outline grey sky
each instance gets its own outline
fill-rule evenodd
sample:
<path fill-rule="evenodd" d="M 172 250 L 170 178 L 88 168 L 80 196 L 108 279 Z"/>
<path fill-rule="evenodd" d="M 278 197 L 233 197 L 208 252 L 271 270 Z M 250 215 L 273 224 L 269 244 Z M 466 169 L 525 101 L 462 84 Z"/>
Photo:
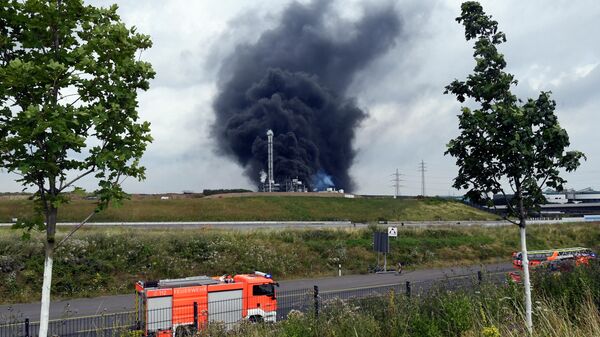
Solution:
<path fill-rule="evenodd" d="M 208 131 L 213 120 L 212 101 L 217 89 L 217 74 L 221 59 L 230 53 L 238 42 L 256 40 L 262 32 L 276 24 L 279 14 L 289 1 L 186 1 L 115 1 L 120 7 L 120 14 L 127 24 L 137 26 L 139 31 L 151 35 L 155 47 L 141 55 L 154 65 L 157 75 L 149 91 L 140 95 L 140 115 L 151 122 L 154 140 L 143 160 L 147 170 L 147 180 L 143 182 L 125 181 L 126 191 L 134 193 L 179 192 L 183 190 L 200 191 L 205 188 L 253 188 L 243 174 L 243 170 L 229 159 L 216 155 Z M 350 92 L 370 115 L 359 130 L 355 145 L 359 152 L 351 172 L 358 186 L 357 193 L 392 194 L 391 175 L 397 167 L 404 176 L 402 194 L 418 194 L 420 190 L 420 175 L 416 169 L 421 159 L 427 163 L 427 195 L 452 194 L 451 180 L 456 172 L 453 159 L 443 155 L 447 141 L 456 135 L 459 105 L 452 96 L 442 95 L 444 86 L 455 78 L 463 79 L 473 68 L 472 45 L 464 40 L 462 26 L 453 21 L 460 11 L 460 1 L 396 1 L 396 6 L 404 23 L 404 30 L 397 47 L 373 63 L 355 78 Z M 539 90 L 552 90 L 558 106 L 559 119 L 571 136 L 572 148 L 584 151 L 588 158 L 577 173 L 567 175 L 568 187 L 581 188 L 590 186 L 600 189 L 599 109 L 600 105 L 600 2 L 596 0 L 568 1 L 481 1 L 486 12 L 493 15 L 509 40 L 502 47 L 510 70 L 520 82 L 515 91 L 521 99 L 536 95 Z M 337 0 L 336 5 L 343 17 L 354 18 L 361 16 L 362 1 Z M 17 191 L 19 187 L 12 176 L 2 172 L 0 176 L 0 190 Z M 81 186 L 93 190 L 93 181 L 85 181 Z M 94 1 L 103 6 L 107 1 Z"/>

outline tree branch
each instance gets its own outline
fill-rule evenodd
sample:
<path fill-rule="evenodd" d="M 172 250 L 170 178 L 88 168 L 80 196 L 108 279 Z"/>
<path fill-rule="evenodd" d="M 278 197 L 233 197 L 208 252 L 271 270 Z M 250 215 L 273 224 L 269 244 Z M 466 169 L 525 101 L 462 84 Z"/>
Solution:
<path fill-rule="evenodd" d="M 541 183 L 542 184 L 538 185 L 538 189 L 541 190 L 544 185 L 549 177 L 551 173 L 547 172 L 545 177 Z M 552 162 L 552 166 L 556 165 L 553 159 Z"/>
<path fill-rule="evenodd" d="M 512 184 L 510 177 L 508 180 L 508 184 L 511 189 L 513 192 L 513 194 L 517 194 L 516 193 L 515 187 L 513 187 L 513 182 Z"/>
<path fill-rule="evenodd" d="M 93 211 L 80 223 L 65 236 L 55 247 L 55 249 L 57 249 L 66 241 L 78 230 L 88 222 L 96 212 L 94 211 Z"/>
<path fill-rule="evenodd" d="M 503 214 L 502 219 L 511 223 L 515 225 L 519 225 L 519 223 L 515 221 L 508 218 L 508 217 L 504 215 Z"/>
<path fill-rule="evenodd" d="M 61 95 L 60 94 L 59 100 L 65 99 L 66 98 L 74 96 L 80 96 L 79 93 L 73 93 L 75 94 Z"/>
<path fill-rule="evenodd" d="M 48 201 L 46 197 L 43 177 L 38 177 L 38 184 L 37 182 L 39 193 L 40 191 L 40 198 L 43 204 L 44 210 L 47 213 L 49 209 L 48 206 Z"/>
<path fill-rule="evenodd" d="M 516 214 L 515 210 L 510 203 L 504 191 L 505 190 L 501 190 L 502 195 L 503 194 L 507 207 L 510 211 L 512 213 Z"/>
<path fill-rule="evenodd" d="M 82 98 L 80 94 L 77 99 L 67 105 L 68 108 L 74 107 L 72 106 Z"/>
<path fill-rule="evenodd" d="M 94 164 L 89 170 L 83 173 L 79 176 L 75 178 L 64 186 L 62 186 L 62 181 L 61 183 L 61 187 L 59 188 L 59 192 L 63 191 L 65 189 L 69 186 L 73 184 L 75 182 L 91 173 L 96 170 L 96 165 Z M 99 152 L 101 153 L 105 149 L 107 144 L 108 144 L 108 141 L 105 140 L 103 143 Z"/>
<path fill-rule="evenodd" d="M 511 213 L 515 213 L 514 209 L 510 203 L 503 188 L 501 188 L 501 184 L 499 183 L 495 177 L 492 177 L 493 181 L 500 187 L 500 191 L 502 194 L 504 198 L 505 202 L 507 206 L 507 211 Z M 518 224 L 517 223 L 507 218 L 509 217 L 505 215 L 506 216 L 502 216 L 504 220 L 506 220 L 514 224 Z M 492 199 L 493 206 L 494 204 L 494 209 L 497 210 L 496 204 L 495 204 Z M 509 181 L 509 185 L 513 190 L 512 185 L 511 185 Z"/>
<path fill-rule="evenodd" d="M 78 230 L 86 224 L 92 217 L 96 212 L 97 211 L 93 211 L 80 223 L 67 234 L 55 247 L 57 249 L 65 242 Z M 123 180 L 123 181 L 119 182 L 120 176 L 121 176 L 121 172 L 120 171 L 117 175 L 113 184 L 113 186 L 120 185 L 127 177 L 126 175 Z M 89 174 L 89 170 L 88 172 L 85 174 Z"/>
<path fill-rule="evenodd" d="M 500 191 L 502 194 L 504 198 L 505 202 L 507 206 L 507 210 L 511 212 L 511 213 L 515 213 L 514 209 L 510 203 L 503 188 L 501 188 L 501 185 L 496 178 L 497 177 L 492 177 L 492 180 L 500 187 Z M 518 224 L 517 223 L 511 220 L 509 220 L 507 216 L 503 216 L 504 219 L 514 224 Z M 514 189 L 509 180 L 509 185 L 514 192 Z M 495 203 L 493 203 L 493 199 L 492 201 L 493 205 L 494 205 L 494 209 L 497 210 Z"/>
<path fill-rule="evenodd" d="M 502 219 L 511 223 L 518 225 L 518 223 L 510 219 L 505 215 L 502 215 Z M 488 197 L 486 197 L 487 199 L 492 201 L 493 206 L 493 207 L 497 214 L 498 210 L 496 205 L 493 201 L 493 199 L 491 199 Z M 503 194 L 508 207 L 511 207 L 508 202 L 505 194 L 503 190 L 500 191 L 503 193 Z"/>
<path fill-rule="evenodd" d="M 61 184 L 58 190 L 59 194 L 61 192 L 68 187 L 72 185 L 72 184 L 86 176 L 95 171 L 95 164 L 92 168 L 85 172 L 81 174 L 64 185 L 63 184 L 61 180 Z"/>
<path fill-rule="evenodd" d="M 71 107 L 83 97 L 79 94 L 79 97 L 75 100 L 66 106 L 70 108 Z M 99 78 L 97 77 L 95 77 L 91 80 L 90 85 L 91 86 L 92 86 L 97 82 Z"/>

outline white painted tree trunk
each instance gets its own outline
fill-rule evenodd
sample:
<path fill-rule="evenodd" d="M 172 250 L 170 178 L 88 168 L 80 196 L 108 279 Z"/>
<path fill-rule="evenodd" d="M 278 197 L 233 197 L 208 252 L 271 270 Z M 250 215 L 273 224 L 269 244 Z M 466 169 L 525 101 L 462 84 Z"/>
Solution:
<path fill-rule="evenodd" d="M 520 226 L 520 235 L 522 258 L 523 276 L 525 295 L 525 312 L 526 326 L 530 334 L 531 334 L 533 326 L 532 319 L 532 308 L 531 291 L 529 269 L 529 263 L 527 254 L 526 237 L 526 230 L 525 226 Z"/>
<path fill-rule="evenodd" d="M 47 337 L 48 335 L 49 312 L 50 302 L 51 285 L 52 277 L 53 258 L 54 248 L 54 242 L 46 242 L 44 270 L 43 276 L 42 297 L 41 301 L 40 320 L 39 337 Z"/>

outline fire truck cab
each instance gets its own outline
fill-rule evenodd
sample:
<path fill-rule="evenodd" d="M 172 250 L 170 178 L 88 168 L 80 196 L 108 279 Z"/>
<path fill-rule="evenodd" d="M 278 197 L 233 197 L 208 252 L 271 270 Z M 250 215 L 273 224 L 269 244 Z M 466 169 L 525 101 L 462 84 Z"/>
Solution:
<path fill-rule="evenodd" d="M 190 336 L 196 331 L 203 328 L 208 322 L 223 322 L 227 327 L 241 320 L 276 322 L 277 305 L 274 287 L 279 285 L 274 282 L 269 274 L 258 272 L 251 274 L 229 275 L 218 277 L 199 276 L 177 279 L 168 279 L 156 281 L 137 281 L 136 286 L 136 307 L 138 328 L 143 332 L 143 336 L 160 337 L 175 337 Z"/>

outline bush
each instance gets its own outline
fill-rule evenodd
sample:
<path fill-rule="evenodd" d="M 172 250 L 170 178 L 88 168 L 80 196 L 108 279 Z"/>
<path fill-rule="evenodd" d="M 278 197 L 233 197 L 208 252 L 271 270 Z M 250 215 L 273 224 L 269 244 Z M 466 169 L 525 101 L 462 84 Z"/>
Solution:
<path fill-rule="evenodd" d="M 56 252 L 52 294 L 57 297 L 82 297 L 126 293 L 130 293 L 136 280 L 185 277 L 196 275 L 237 274 L 259 270 L 271 273 L 279 280 L 301 277 L 312 277 L 337 274 L 337 265 L 341 262 L 344 274 L 364 274 L 376 260 L 376 255 L 372 250 L 372 232 L 368 229 L 326 229 L 230 231 L 198 229 L 172 230 L 155 228 L 151 229 L 105 228 L 84 227 Z M 508 259 L 513 249 L 519 245 L 516 228 L 474 228 L 400 228 L 398 238 L 391 240 L 388 261 L 394 265 L 398 260 L 410 268 L 494 262 L 499 258 Z M 0 228 L 0 297 L 2 302 L 29 302 L 38 299 L 42 281 L 43 267 L 43 239 L 41 234 L 34 233 L 30 241 L 21 241 L 19 231 Z M 530 232 L 542 242 L 559 241 L 565 246 L 581 245 L 600 250 L 600 224 L 581 224 L 583 225 L 530 226 Z M 571 274 L 560 284 L 552 277 L 533 281 L 536 290 L 555 297 L 564 294 L 574 308 L 587 295 L 580 290 L 590 288 L 595 299 L 600 298 L 600 281 L 598 276 L 581 275 L 577 272 Z M 58 238 L 65 234 L 66 229 L 59 228 Z M 552 247 L 548 242 L 542 247 L 532 247 L 532 249 Z M 496 316 L 499 309 L 493 309 Z"/>
<path fill-rule="evenodd" d="M 432 318 L 422 314 L 417 314 L 411 317 L 409 326 L 410 336 L 433 337 L 440 337 L 444 336 L 442 332 L 438 326 L 437 321 Z"/>
<path fill-rule="evenodd" d="M 439 299 L 440 305 L 440 323 L 448 336 L 461 336 L 462 333 L 470 330 L 473 326 L 473 322 L 472 318 L 474 311 L 471 298 L 469 298 L 465 293 L 451 293 Z"/>
<path fill-rule="evenodd" d="M 474 292 L 470 288 L 463 291 L 432 291 L 422 296 L 407 297 L 391 293 L 385 296 L 345 300 L 335 299 L 322 302 L 321 311 L 318 318 L 312 313 L 291 312 L 285 321 L 274 324 L 251 324 L 243 323 L 230 330 L 216 324 L 200 334 L 202 336 L 223 336 L 256 337 L 262 336 L 305 337 L 363 336 L 368 337 L 444 337 L 448 336 L 465 337 L 521 337 L 527 335 L 523 321 L 523 306 L 515 297 L 522 297 L 522 289 L 518 289 L 514 286 L 495 286 L 487 285 Z M 534 333 L 531 337 L 577 337 L 600 336 L 600 315 L 598 304 L 591 296 L 595 289 L 584 288 L 581 293 L 588 294 L 579 301 L 572 301 L 575 306 L 565 301 L 564 295 L 557 292 L 535 292 Z M 555 285 L 567 286 L 570 278 L 588 280 L 598 277 L 594 266 L 577 270 L 578 275 L 541 275 L 539 281 L 550 282 Z"/>
<path fill-rule="evenodd" d="M 568 305 L 572 312 L 587 298 L 589 297 L 600 305 L 600 260 L 592 260 L 589 265 L 575 266 L 567 266 L 567 271 L 559 272 L 550 272 L 541 268 L 532 273 L 532 282 L 535 286 L 537 291 L 540 296 L 560 299 Z"/>

